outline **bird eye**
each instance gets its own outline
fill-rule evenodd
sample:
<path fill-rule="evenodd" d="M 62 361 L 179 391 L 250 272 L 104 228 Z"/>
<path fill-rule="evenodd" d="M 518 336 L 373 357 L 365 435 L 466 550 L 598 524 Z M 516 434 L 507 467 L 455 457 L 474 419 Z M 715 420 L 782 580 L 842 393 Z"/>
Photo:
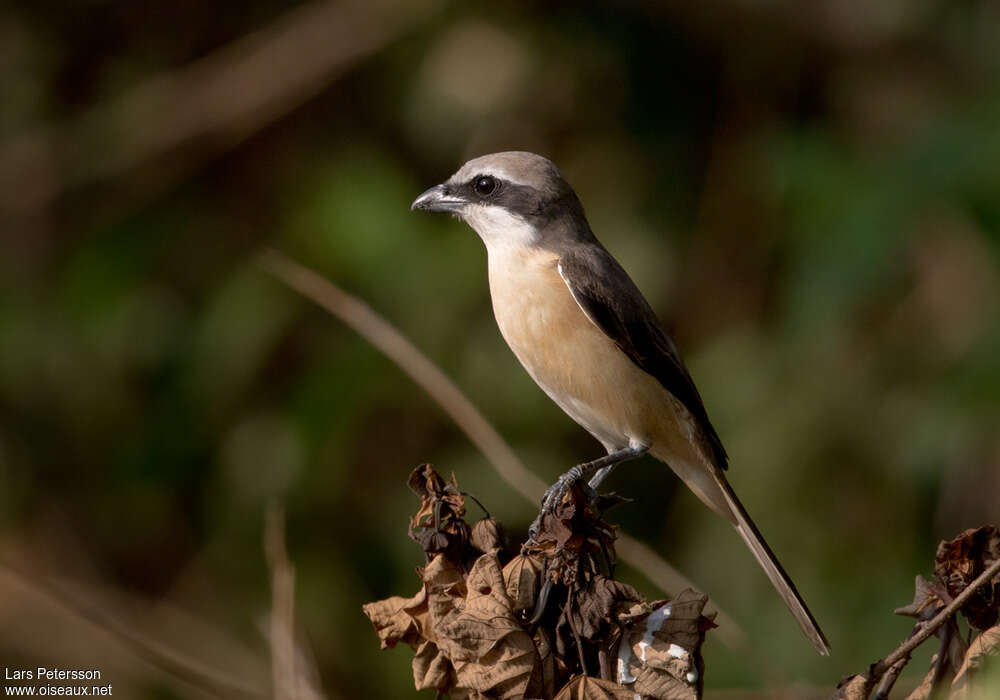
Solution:
<path fill-rule="evenodd" d="M 499 181 L 492 176 L 484 175 L 476 178 L 473 184 L 473 189 L 481 196 L 485 197 L 494 193 L 497 189 L 499 185 Z"/>

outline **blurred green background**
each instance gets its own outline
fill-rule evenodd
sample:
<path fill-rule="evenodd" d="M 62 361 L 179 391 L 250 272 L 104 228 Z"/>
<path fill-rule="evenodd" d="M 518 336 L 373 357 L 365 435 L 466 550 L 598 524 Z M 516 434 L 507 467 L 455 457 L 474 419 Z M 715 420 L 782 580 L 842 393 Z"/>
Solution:
<path fill-rule="evenodd" d="M 123 615 L 124 598 L 203 626 L 203 632 L 144 613 L 128 618 L 154 638 L 195 651 L 210 665 L 257 670 L 266 688 L 267 644 L 260 625 L 271 603 L 261 540 L 265 505 L 276 500 L 287 505 L 289 555 L 297 569 L 297 615 L 330 697 L 412 697 L 408 651 L 381 652 L 360 604 L 389 594 L 414 594 L 422 553 L 404 534 L 416 501 L 404 485 L 410 469 L 427 460 L 479 497 L 517 536 L 536 510 L 505 484 L 438 407 L 399 370 L 343 325 L 269 276 L 254 261 L 272 245 L 371 303 L 455 379 L 534 471 L 547 480 L 601 449 L 537 389 L 499 338 L 489 306 L 483 247 L 473 232 L 454 220 L 409 213 L 411 199 L 476 154 L 511 149 L 537 150 L 557 162 L 584 202 L 595 233 L 626 267 L 675 335 L 731 456 L 731 480 L 819 618 L 834 647 L 833 659 L 817 658 L 731 528 L 700 505 L 668 471 L 649 459 L 621 468 L 608 486 L 636 499 L 613 518 L 665 556 L 739 622 L 763 663 L 708 637 L 707 697 L 739 697 L 770 685 L 813 698 L 894 648 L 911 627 L 890 611 L 909 602 L 915 573 L 930 573 L 935 544 L 964 528 L 997 521 L 1000 499 L 1000 14 L 992 2 L 689 2 L 411 3 L 147 2 L 7 2 L 0 23 L 0 531 L 4 558 L 62 580 L 112 591 L 108 611 Z M 106 669 L 126 697 L 201 697 L 200 691 L 155 670 L 102 630 L 80 629 L 71 611 L 55 611 L 5 572 L 0 579 L 0 664 L 93 666 Z M 627 565 L 620 574 L 653 598 L 659 591 Z M 911 683 L 926 668 L 926 652 L 903 679 Z"/>

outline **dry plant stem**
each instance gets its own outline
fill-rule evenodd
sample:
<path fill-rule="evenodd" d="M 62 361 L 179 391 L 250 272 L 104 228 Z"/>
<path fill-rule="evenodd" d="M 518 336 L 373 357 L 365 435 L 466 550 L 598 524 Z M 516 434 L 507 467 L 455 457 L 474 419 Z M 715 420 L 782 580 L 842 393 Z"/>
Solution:
<path fill-rule="evenodd" d="M 564 614 L 573 636 L 578 653 L 581 670 L 581 673 L 586 676 L 589 675 L 585 658 L 585 653 L 583 648 L 582 641 L 574 623 L 571 607 L 575 596 L 575 586 L 568 591 L 566 602 L 564 606 Z"/>
<path fill-rule="evenodd" d="M 934 666 L 934 672 L 930 697 L 935 697 L 945 682 L 945 673 L 949 663 L 949 647 L 951 646 L 952 638 L 958 628 L 953 617 L 941 629 L 941 639 L 940 648 Z"/>
<path fill-rule="evenodd" d="M 887 700 L 891 690 L 903 669 L 909 660 L 909 657 L 904 657 L 892 665 L 886 672 L 881 681 L 877 690 L 873 696 L 874 700 Z"/>
<path fill-rule="evenodd" d="M 294 700 L 298 697 L 294 624 L 294 597 L 295 571 L 288 558 L 285 543 L 285 523 L 283 506 L 271 504 L 265 514 L 264 548 L 271 575 L 272 603 L 270 618 L 270 641 L 273 691 L 275 700 Z"/>
<path fill-rule="evenodd" d="M 920 631 L 908 639 L 882 661 L 876 663 L 873 669 L 873 679 L 880 678 L 893 665 L 902 659 L 907 658 L 913 650 L 933 634 L 953 615 L 961 608 L 976 591 L 1000 572 L 1000 560 L 999 558 L 957 596 L 937 615 L 924 625 Z"/>
<path fill-rule="evenodd" d="M 394 327 L 362 301 L 337 287 L 323 277 L 274 250 L 267 250 L 259 259 L 261 266 L 278 279 L 321 306 L 348 325 L 394 362 L 439 404 L 494 466 L 504 480 L 531 502 L 538 503 L 546 485 L 524 466 L 499 434 L 472 403 L 442 371 Z"/>
<path fill-rule="evenodd" d="M 398 330 L 363 301 L 341 289 L 322 276 L 273 249 L 267 249 L 258 259 L 259 265 L 268 273 L 326 310 L 349 326 L 390 359 L 434 399 L 486 458 L 508 484 L 533 504 L 538 504 L 547 485 L 526 467 L 492 425 L 449 377 Z M 618 557 L 642 573 L 667 594 L 689 588 L 698 588 L 649 547 L 619 530 L 615 544 Z M 735 621 L 716 606 L 716 622 L 720 625 L 717 636 L 731 648 L 745 650 L 747 646 L 745 635 Z"/>
<path fill-rule="evenodd" d="M 874 700 L 887 700 L 888 696 L 902 671 L 910 660 L 910 656 L 907 655 L 896 662 L 887 670 L 880 683 L 873 697 Z M 918 621 L 914 626 L 907 638 L 909 639 L 920 631 L 923 622 Z"/>
<path fill-rule="evenodd" d="M 154 666 L 216 698 L 228 699 L 262 698 L 266 695 L 260 689 L 248 685 L 240 679 L 221 672 L 182 652 L 136 631 L 81 596 L 67 592 L 50 581 L 6 565 L 0 565 L 0 569 L 31 591 L 47 599 L 67 612 L 87 622 L 122 642 L 125 647 Z"/>

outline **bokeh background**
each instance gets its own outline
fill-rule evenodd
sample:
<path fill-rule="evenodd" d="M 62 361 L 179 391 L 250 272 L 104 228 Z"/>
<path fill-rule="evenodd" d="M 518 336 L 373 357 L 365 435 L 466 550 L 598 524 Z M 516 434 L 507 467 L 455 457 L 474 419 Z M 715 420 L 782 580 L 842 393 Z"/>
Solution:
<path fill-rule="evenodd" d="M 532 384 L 499 337 L 490 312 L 483 247 L 472 231 L 447 218 L 409 213 L 411 199 L 472 156 L 496 150 L 531 149 L 555 159 L 584 201 L 595 232 L 632 275 L 674 333 L 732 458 L 731 479 L 834 643 L 833 659 L 815 657 L 735 534 L 650 459 L 619 469 L 610 487 L 637 500 L 613 515 L 629 532 L 652 545 L 739 622 L 755 653 L 729 649 L 711 634 L 706 650 L 708 697 L 824 697 L 839 680 L 892 650 L 911 628 L 891 610 L 910 601 L 914 574 L 929 574 L 936 543 L 968 527 L 997 521 L 1000 504 L 1000 9 L 988 1 L 858 2 L 437 2 L 55 2 L 6 2 L 0 21 L 0 665 L 97 667 L 125 698 L 205 697 L 202 689 L 158 668 L 140 649 L 152 642 L 186 650 L 210 666 L 267 688 L 269 573 L 261 543 L 267 503 L 284 503 L 299 623 L 329 697 L 413 697 L 408 651 L 381 652 L 360 605 L 389 594 L 413 594 L 422 553 L 404 534 L 415 500 L 405 487 L 407 473 L 424 460 L 454 474 L 517 535 L 536 510 L 508 486 L 432 400 L 353 331 L 267 274 L 255 261 L 268 245 L 315 269 L 377 309 L 457 381 L 532 469 L 547 480 L 600 449 Z M 652 597 L 661 594 L 639 572 L 623 565 L 620 575 Z M 926 652 L 901 681 L 911 684 L 926 666 Z"/>

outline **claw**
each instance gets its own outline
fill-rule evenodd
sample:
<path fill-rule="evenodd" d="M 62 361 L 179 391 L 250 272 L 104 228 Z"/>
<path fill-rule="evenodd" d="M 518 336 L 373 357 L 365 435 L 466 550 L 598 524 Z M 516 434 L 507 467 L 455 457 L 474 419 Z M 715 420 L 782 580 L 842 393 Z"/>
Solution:
<path fill-rule="evenodd" d="M 524 554 L 526 548 L 533 546 L 537 546 L 541 544 L 538 539 L 543 517 L 543 513 L 539 513 L 539 514 L 528 528 L 528 535 L 527 539 L 522 547 L 522 554 Z"/>
<path fill-rule="evenodd" d="M 584 489 L 588 503 L 595 503 L 599 497 L 595 489 L 604 477 L 620 462 L 636 458 L 648 452 L 648 446 L 638 444 L 610 453 L 602 458 L 575 466 L 560 476 L 554 484 L 548 488 L 543 496 L 540 513 L 529 528 L 529 538 L 527 544 L 538 544 L 537 539 L 544 516 L 554 512 L 566 494 L 574 484 L 584 481 Z M 591 483 L 586 483 L 591 476 L 595 477 Z"/>

